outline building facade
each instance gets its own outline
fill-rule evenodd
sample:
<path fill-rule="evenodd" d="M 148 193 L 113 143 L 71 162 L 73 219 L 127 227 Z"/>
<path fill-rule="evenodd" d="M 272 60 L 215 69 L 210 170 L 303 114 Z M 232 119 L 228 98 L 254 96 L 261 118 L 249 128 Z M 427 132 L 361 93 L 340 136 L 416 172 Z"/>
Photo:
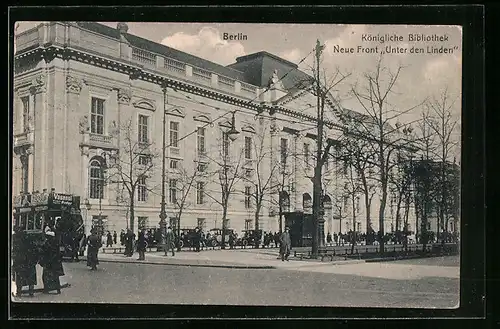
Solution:
<path fill-rule="evenodd" d="M 316 99 L 308 90 L 297 86 L 309 77 L 294 64 L 266 52 L 261 52 L 237 58 L 236 63 L 225 67 L 163 45 L 129 34 L 127 25 L 120 22 L 115 29 L 95 23 L 75 22 L 48 22 L 16 36 L 14 96 L 13 194 L 53 188 L 60 192 L 80 195 L 85 204 L 87 230 L 101 218 L 105 230 L 118 231 L 130 226 L 130 188 L 133 184 L 134 226 L 157 227 L 162 199 L 162 182 L 163 148 L 165 144 L 165 194 L 167 215 L 173 226 L 181 208 L 180 226 L 184 228 L 201 227 L 205 230 L 222 227 L 222 189 L 229 180 L 231 185 L 226 226 L 239 231 L 255 227 L 256 191 L 263 191 L 262 206 L 258 216 L 260 229 L 274 232 L 278 230 L 279 197 L 284 201 L 284 211 L 312 212 L 312 181 L 315 149 Z M 346 232 L 354 227 L 347 208 L 341 215 L 336 205 L 344 200 L 335 195 L 345 181 L 338 175 L 341 164 L 329 159 L 324 169 L 325 232 Z M 342 129 L 333 111 L 326 113 L 327 135 L 333 139 L 340 138 Z M 366 231 L 362 201 L 355 228 Z M 373 229 L 378 230 L 376 197 L 371 209 Z M 240 132 L 234 141 L 228 139 L 227 131 L 233 127 Z M 387 210 L 386 232 L 390 231 L 392 218 Z"/>

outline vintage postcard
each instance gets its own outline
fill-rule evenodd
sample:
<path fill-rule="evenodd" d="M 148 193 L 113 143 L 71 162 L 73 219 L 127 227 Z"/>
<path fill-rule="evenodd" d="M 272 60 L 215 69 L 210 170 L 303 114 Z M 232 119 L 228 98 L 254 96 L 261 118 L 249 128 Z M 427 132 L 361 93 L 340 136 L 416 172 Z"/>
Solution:
<path fill-rule="evenodd" d="M 18 303 L 87 303 L 421 308 L 447 309 L 459 306 L 460 242 L 460 218 L 462 34 L 461 26 L 300 24 L 106 22 L 64 21 L 20 21 L 15 24 L 13 94 L 11 299 Z"/>

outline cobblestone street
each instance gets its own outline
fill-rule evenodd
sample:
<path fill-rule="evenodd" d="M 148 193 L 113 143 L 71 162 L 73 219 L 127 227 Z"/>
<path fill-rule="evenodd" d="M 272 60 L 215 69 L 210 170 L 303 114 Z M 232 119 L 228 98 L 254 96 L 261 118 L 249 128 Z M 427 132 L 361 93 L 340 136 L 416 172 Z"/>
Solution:
<path fill-rule="evenodd" d="M 207 262 L 208 255 L 189 253 L 180 253 L 174 257 L 154 256 L 148 255 L 147 259 L 156 258 L 168 259 L 168 263 L 174 260 L 179 264 L 141 263 L 134 258 L 129 259 L 131 263 L 102 261 L 97 272 L 91 271 L 83 263 L 65 263 L 65 280 L 72 285 L 62 290 L 62 295 L 46 295 L 38 293 L 33 298 L 23 297 L 13 300 L 25 302 L 60 302 L 194 304 L 330 306 L 385 307 L 447 308 L 457 307 L 459 298 L 459 286 L 457 261 L 444 258 L 431 261 L 431 265 L 423 264 L 427 260 L 420 260 L 379 263 L 356 263 L 340 265 L 302 262 L 298 261 L 280 262 L 271 254 L 266 262 L 274 262 L 276 268 L 249 269 L 241 268 L 210 267 L 209 265 L 220 264 L 213 260 L 218 254 L 212 253 L 211 261 Z M 232 251 L 221 251 L 225 254 L 226 264 L 230 264 L 233 258 L 240 258 L 241 262 L 250 262 L 250 256 L 246 259 L 241 259 L 243 252 L 237 252 L 231 256 Z M 187 265 L 187 259 L 196 257 L 206 260 L 205 266 Z M 437 266 L 445 260 L 449 266 Z M 256 259 L 257 255 L 246 252 Z M 115 258 L 124 256 L 115 254 Z"/>

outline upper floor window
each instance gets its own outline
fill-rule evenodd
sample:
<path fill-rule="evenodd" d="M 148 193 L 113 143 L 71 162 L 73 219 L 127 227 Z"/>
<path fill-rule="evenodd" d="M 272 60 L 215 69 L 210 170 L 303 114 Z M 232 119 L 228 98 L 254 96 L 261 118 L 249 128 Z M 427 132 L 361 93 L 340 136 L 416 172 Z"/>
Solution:
<path fill-rule="evenodd" d="M 139 164 L 142 165 L 149 165 L 151 160 L 151 157 L 149 156 L 144 155 L 140 155 L 138 159 Z"/>
<path fill-rule="evenodd" d="M 197 182 L 196 190 L 197 192 L 197 204 L 203 204 L 204 202 L 204 195 L 205 191 L 204 190 L 205 186 L 204 182 Z"/>
<path fill-rule="evenodd" d="M 170 122 L 170 146 L 175 147 L 180 147 L 178 146 L 179 138 L 179 122 L 172 122 L 174 121 Z"/>
<path fill-rule="evenodd" d="M 173 159 L 171 159 L 170 162 L 170 169 L 178 169 L 179 160 Z"/>
<path fill-rule="evenodd" d="M 92 160 L 90 164 L 89 171 L 89 198 L 94 199 L 104 199 L 104 168 L 101 162 L 97 160 Z"/>
<path fill-rule="evenodd" d="M 100 98 L 92 97 L 91 106 L 91 133 L 103 135 L 104 133 L 104 122 L 105 100 Z"/>
<path fill-rule="evenodd" d="M 280 150 L 281 156 L 281 163 L 284 164 L 286 163 L 288 152 L 288 139 L 284 138 L 281 138 Z"/>
<path fill-rule="evenodd" d="M 145 176 L 141 176 L 138 180 L 138 186 L 137 184 L 138 190 L 138 201 L 140 201 L 145 202 L 147 199 L 147 193 L 146 178 Z"/>
<path fill-rule="evenodd" d="M 177 180 L 175 179 L 170 179 L 169 182 L 169 202 L 173 204 L 176 204 L 177 202 Z"/>
<path fill-rule="evenodd" d="M 229 145 L 230 143 L 229 136 L 227 133 L 223 132 L 222 135 L 222 153 L 224 157 L 227 157 L 229 154 Z"/>
<path fill-rule="evenodd" d="M 207 164 L 205 163 L 198 163 L 197 167 L 197 171 L 200 172 L 206 172 L 207 168 Z"/>
<path fill-rule="evenodd" d="M 30 108 L 30 98 L 29 96 L 25 96 L 21 98 L 23 109 L 23 132 L 28 132 L 29 128 L 29 124 Z"/>
<path fill-rule="evenodd" d="M 245 136 L 245 145 L 244 149 L 245 159 L 251 159 L 252 157 L 252 138 L 248 136 Z"/>
<path fill-rule="evenodd" d="M 139 143 L 147 143 L 149 142 L 148 133 L 148 116 L 143 115 L 139 115 L 138 122 L 138 139 Z"/>
<path fill-rule="evenodd" d="M 204 154 L 205 152 L 205 128 L 203 127 L 198 127 L 197 130 L 197 148 L 198 154 Z"/>
<path fill-rule="evenodd" d="M 251 188 L 250 186 L 246 186 L 245 189 L 245 193 L 244 191 L 245 197 L 245 208 L 251 208 Z"/>
<path fill-rule="evenodd" d="M 306 166 L 309 166 L 310 162 L 310 154 L 309 145 L 308 143 L 304 143 L 304 162 Z"/>

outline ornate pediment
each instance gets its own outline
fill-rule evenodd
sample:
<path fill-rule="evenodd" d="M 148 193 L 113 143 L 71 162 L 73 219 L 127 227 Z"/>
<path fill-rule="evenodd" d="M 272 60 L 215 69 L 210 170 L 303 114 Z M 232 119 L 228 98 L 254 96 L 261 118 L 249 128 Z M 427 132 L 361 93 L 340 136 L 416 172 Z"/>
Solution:
<path fill-rule="evenodd" d="M 175 116 L 183 118 L 185 117 L 185 113 L 183 108 L 179 107 L 175 106 L 177 107 L 172 107 L 167 110 L 165 114 Z"/>
<path fill-rule="evenodd" d="M 256 132 L 256 131 L 253 125 L 247 123 L 243 123 L 242 126 L 241 130 L 245 132 L 255 134 Z"/>
<path fill-rule="evenodd" d="M 220 124 L 218 125 L 225 128 L 229 128 L 230 129 L 232 125 L 231 121 L 226 119 L 226 120 L 221 121 L 217 124 Z"/>
<path fill-rule="evenodd" d="M 134 107 L 152 111 L 156 111 L 156 107 L 153 101 L 145 99 L 140 99 L 135 101 L 134 100 L 133 105 Z"/>
<path fill-rule="evenodd" d="M 201 115 L 196 115 L 192 118 L 196 121 L 207 123 L 210 123 L 212 120 L 210 116 L 211 115 L 205 114 L 199 114 Z"/>

